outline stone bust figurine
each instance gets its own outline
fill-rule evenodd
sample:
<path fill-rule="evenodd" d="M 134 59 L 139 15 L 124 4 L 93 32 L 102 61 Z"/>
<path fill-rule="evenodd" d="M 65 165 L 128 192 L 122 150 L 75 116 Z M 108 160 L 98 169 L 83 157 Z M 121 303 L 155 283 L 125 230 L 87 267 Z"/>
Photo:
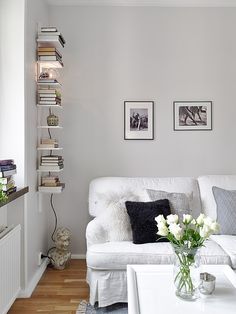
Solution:
<path fill-rule="evenodd" d="M 71 232 L 66 228 L 62 227 L 56 230 L 55 237 L 55 247 L 54 247 L 49 250 L 48 257 L 49 257 L 54 268 L 59 269 L 64 269 L 66 266 L 71 257 L 71 252 L 68 250 L 70 243 Z"/>

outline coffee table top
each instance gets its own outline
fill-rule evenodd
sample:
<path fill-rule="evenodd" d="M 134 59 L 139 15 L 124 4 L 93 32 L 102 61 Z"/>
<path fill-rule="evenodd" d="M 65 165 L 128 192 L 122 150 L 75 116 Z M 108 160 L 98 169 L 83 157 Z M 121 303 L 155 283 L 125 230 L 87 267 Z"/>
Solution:
<path fill-rule="evenodd" d="M 175 296 L 175 287 L 173 281 L 173 265 L 127 265 L 128 297 L 128 314 L 182 314 L 186 313 L 195 314 L 203 313 L 212 314 L 236 314 L 236 275 L 232 269 L 226 265 L 202 265 L 200 269 L 201 272 L 208 272 L 212 274 L 216 277 L 216 288 L 212 295 L 206 296 L 200 294 L 200 298 L 195 301 L 184 301 Z"/>

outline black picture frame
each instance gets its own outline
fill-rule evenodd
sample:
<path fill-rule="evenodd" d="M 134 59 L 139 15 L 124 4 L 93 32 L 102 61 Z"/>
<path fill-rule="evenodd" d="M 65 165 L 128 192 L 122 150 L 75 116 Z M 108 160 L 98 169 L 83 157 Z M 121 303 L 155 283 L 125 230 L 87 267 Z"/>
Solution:
<path fill-rule="evenodd" d="M 154 140 L 154 101 L 124 101 L 124 140 Z"/>
<path fill-rule="evenodd" d="M 212 101 L 173 101 L 173 127 L 174 131 L 212 131 Z"/>

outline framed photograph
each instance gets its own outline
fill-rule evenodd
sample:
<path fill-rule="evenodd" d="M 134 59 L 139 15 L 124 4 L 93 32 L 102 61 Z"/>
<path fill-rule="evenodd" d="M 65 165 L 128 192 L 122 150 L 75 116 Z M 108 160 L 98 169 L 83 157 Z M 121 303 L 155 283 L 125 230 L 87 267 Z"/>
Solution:
<path fill-rule="evenodd" d="M 124 140 L 154 140 L 154 101 L 124 101 Z"/>
<path fill-rule="evenodd" d="M 212 130 L 212 101 L 176 101 L 173 103 L 174 109 L 174 130 L 203 130 Z"/>

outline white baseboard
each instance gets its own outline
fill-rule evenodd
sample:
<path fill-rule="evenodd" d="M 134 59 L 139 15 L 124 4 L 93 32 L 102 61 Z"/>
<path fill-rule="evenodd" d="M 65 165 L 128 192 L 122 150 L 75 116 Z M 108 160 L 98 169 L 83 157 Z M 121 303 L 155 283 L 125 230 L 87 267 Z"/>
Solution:
<path fill-rule="evenodd" d="M 42 276 L 46 269 L 49 262 L 49 259 L 47 258 L 45 258 L 39 268 L 36 272 L 28 285 L 25 289 L 20 291 L 18 295 L 18 298 L 27 298 L 31 297 L 32 294 Z"/>
<path fill-rule="evenodd" d="M 71 257 L 73 259 L 86 259 L 86 254 L 72 254 Z"/>

